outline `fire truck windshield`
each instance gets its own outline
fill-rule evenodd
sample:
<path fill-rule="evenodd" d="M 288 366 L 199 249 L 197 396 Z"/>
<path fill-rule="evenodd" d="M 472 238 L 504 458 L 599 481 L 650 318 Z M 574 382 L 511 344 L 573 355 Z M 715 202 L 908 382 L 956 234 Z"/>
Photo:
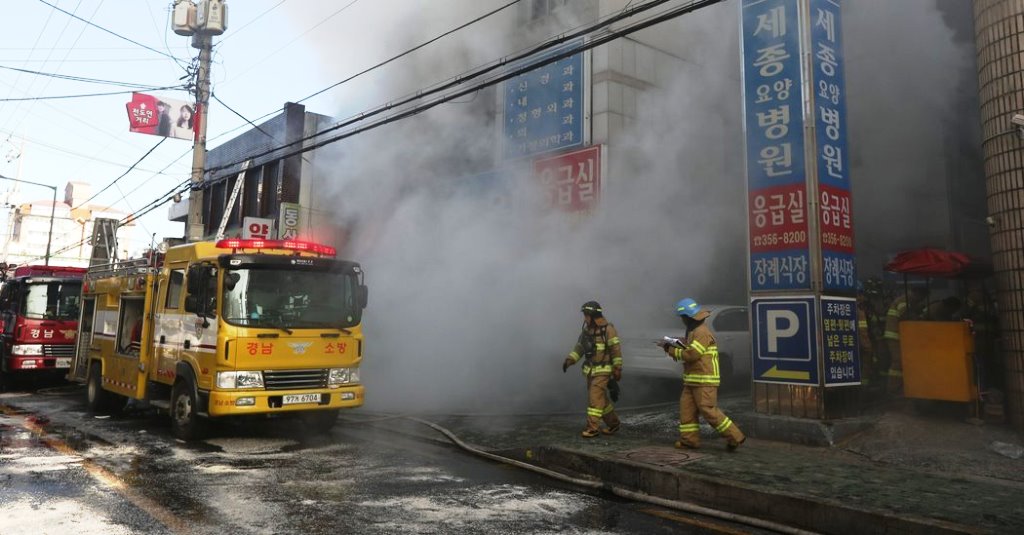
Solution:
<path fill-rule="evenodd" d="M 341 329 L 358 325 L 361 319 L 361 308 L 357 300 L 358 277 L 352 273 L 330 271 L 281 269 L 261 267 L 257 269 L 244 269 L 224 270 L 222 313 L 225 322 L 240 326 L 282 328 L 336 328 Z"/>
<path fill-rule="evenodd" d="M 77 320 L 79 312 L 79 302 L 81 290 L 81 281 L 58 281 L 34 282 L 27 284 L 21 308 L 21 314 L 27 318 L 58 320 Z"/>

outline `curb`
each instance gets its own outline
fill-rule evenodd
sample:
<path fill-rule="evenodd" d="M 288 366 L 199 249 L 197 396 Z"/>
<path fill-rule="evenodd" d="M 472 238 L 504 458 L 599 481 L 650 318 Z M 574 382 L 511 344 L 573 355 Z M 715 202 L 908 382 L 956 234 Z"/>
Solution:
<path fill-rule="evenodd" d="M 678 470 L 559 448 L 542 446 L 538 448 L 501 451 L 496 453 L 563 473 L 600 479 L 607 483 L 667 500 L 681 501 L 752 517 L 765 519 L 823 533 L 858 535 L 867 532 L 914 535 L 989 533 L 985 529 L 938 520 L 904 516 L 898 514 L 858 508 L 833 500 L 813 498 L 783 491 L 763 489 L 743 483 L 693 474 Z"/>
<path fill-rule="evenodd" d="M 871 428 L 877 423 L 877 418 L 867 417 L 859 417 L 825 422 L 813 420 L 748 412 L 733 415 L 732 418 L 748 436 L 755 438 L 816 447 L 831 447 L 847 439 Z"/>

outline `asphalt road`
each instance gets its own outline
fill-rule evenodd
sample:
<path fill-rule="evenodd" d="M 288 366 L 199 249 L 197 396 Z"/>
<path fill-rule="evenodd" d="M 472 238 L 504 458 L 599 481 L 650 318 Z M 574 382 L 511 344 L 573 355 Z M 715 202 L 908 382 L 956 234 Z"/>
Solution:
<path fill-rule="evenodd" d="M 295 421 L 258 419 L 227 425 L 206 441 L 188 445 L 170 437 L 167 418 L 142 412 L 101 418 L 87 413 L 81 387 L 59 386 L 32 392 L 10 392 L 0 395 L 0 525 L 0 533 L 8 534 L 261 533 L 617 533 L 746 533 L 746 528 L 602 495 L 588 494 L 534 474 L 470 456 L 452 447 L 399 434 L 379 423 L 371 427 L 343 422 L 329 435 L 318 435 Z"/>

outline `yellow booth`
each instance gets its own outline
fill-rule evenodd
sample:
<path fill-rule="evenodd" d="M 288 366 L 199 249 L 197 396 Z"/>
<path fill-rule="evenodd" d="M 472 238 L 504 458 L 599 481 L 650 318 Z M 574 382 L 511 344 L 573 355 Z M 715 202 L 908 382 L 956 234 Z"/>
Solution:
<path fill-rule="evenodd" d="M 902 366 L 903 395 L 908 398 L 972 403 L 976 410 L 980 394 L 977 371 L 982 363 L 976 355 L 976 333 L 972 327 L 988 320 L 990 312 L 983 281 L 991 276 L 991 266 L 961 253 L 928 248 L 903 251 L 885 266 L 886 271 L 903 274 L 905 296 L 903 300 L 907 313 L 899 324 L 899 349 Z M 953 295 L 941 301 L 929 301 L 929 281 L 936 278 L 959 282 L 959 293 L 968 297 L 963 301 Z M 912 298 L 912 288 L 908 283 L 908 276 L 925 278 L 924 298 Z M 956 303 L 940 314 L 932 314 L 933 305 L 938 309 L 951 300 Z M 983 352 L 991 352 L 991 345 L 987 339 L 982 341 Z M 992 336 L 991 330 L 985 330 L 983 338 Z"/>
<path fill-rule="evenodd" d="M 974 337 L 968 323 L 964 321 L 901 321 L 899 326 L 903 373 L 904 396 L 910 398 L 967 402 L 976 402 L 979 396 L 974 371 Z"/>

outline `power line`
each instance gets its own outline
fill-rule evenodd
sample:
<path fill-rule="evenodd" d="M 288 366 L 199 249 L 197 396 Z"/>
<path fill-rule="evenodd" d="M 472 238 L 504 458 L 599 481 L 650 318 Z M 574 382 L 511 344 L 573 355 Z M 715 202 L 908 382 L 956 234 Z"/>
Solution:
<path fill-rule="evenodd" d="M 461 25 L 437 36 L 421 44 L 388 59 L 327 87 L 312 94 L 298 101 L 300 103 L 370 72 L 386 65 L 415 52 L 441 39 L 483 20 L 508 8 L 520 2 L 522 0 L 513 0 L 491 11 Z"/>
<path fill-rule="evenodd" d="M 360 0 L 351 0 L 351 1 L 325 18 L 290 41 L 253 64 L 224 84 L 234 80 L 258 66 L 262 66 L 265 61 L 287 48 L 306 35 L 358 2 Z"/>
<path fill-rule="evenodd" d="M 51 3 L 46 0 L 38 0 L 42 3 L 73 18 L 118 38 L 136 45 L 165 57 L 176 60 L 175 56 L 164 52 L 124 36 L 113 31 L 98 25 L 88 20 L 86 20 Z"/>
<path fill-rule="evenodd" d="M 721 2 L 723 0 L 694 0 L 686 4 L 673 8 L 617 30 L 604 33 L 580 45 L 559 51 L 547 58 L 530 63 L 521 63 L 516 67 L 476 85 L 444 95 L 423 104 L 365 126 L 352 130 L 271 159 L 277 161 L 315 149 L 378 127 L 416 115 L 444 103 L 491 86 L 542 66 L 607 43 L 619 38 L 672 19 Z M 632 16 L 655 5 L 666 3 L 671 0 L 653 0 L 647 4 L 639 5 L 628 13 L 622 12 L 620 17 L 614 17 L 590 28 L 551 40 L 531 50 L 526 55 L 498 62 L 499 67 L 584 35 L 596 29 L 621 20 L 622 16 Z M 173 199 L 175 194 L 183 193 L 192 187 L 188 179 L 144 207 L 140 211 L 121 220 L 121 224 L 127 224 L 145 215 Z M 207 170 L 213 172 L 242 163 L 238 162 Z M 208 187 L 212 183 L 222 181 L 224 177 L 206 183 L 203 187 Z M 275 149 L 280 150 L 296 143 L 291 143 Z M 479 77 L 483 73 L 472 73 L 473 77 Z M 469 77 L 461 77 L 456 80 L 465 81 Z M 364 114 L 357 117 L 355 121 L 362 120 Z M 250 156 L 245 159 L 251 159 L 259 156 Z"/>
<path fill-rule="evenodd" d="M 145 206 L 142 212 L 127 215 L 118 222 L 119 226 L 123 226 L 131 223 L 173 199 L 175 195 L 188 190 L 190 179 L 186 179 L 167 192 Z M 87 244 L 91 237 L 83 239 L 52 252 L 51 256 L 57 255 L 69 251 Z M 26 260 L 25 263 L 33 262 L 44 258 L 40 256 Z"/>
<path fill-rule="evenodd" d="M 154 58 L 90 58 L 86 59 L 69 59 L 63 61 L 66 63 L 120 63 L 143 62 L 152 62 Z M 0 59 L 0 62 L 45 63 L 49 62 L 49 59 L 15 59 Z"/>
<path fill-rule="evenodd" d="M 280 0 L 279 2 L 264 11 L 240 27 L 234 30 L 229 34 L 223 37 L 218 44 L 222 44 L 229 39 L 236 35 L 243 30 L 260 19 L 267 14 L 283 4 L 286 0 Z"/>
<path fill-rule="evenodd" d="M 15 137 L 22 139 L 34 146 L 69 155 L 78 158 L 94 162 L 126 168 L 130 167 L 129 165 L 119 162 L 95 157 L 32 138 L 22 135 L 15 136 L 15 132 L 0 129 L 0 133 L 9 136 L 8 139 Z M 163 171 L 153 171 L 150 169 L 137 169 L 137 170 L 150 173 L 154 173 L 154 176 L 167 174 Z"/>
<path fill-rule="evenodd" d="M 164 87 L 139 87 L 132 90 L 81 94 L 32 97 L 25 97 L 0 99 L 0 102 L 16 102 L 29 101 L 52 100 L 106 96 L 134 93 L 140 90 L 174 90 L 185 89 L 185 86 L 166 86 Z"/>
<path fill-rule="evenodd" d="M 79 208 L 91 201 L 111 187 L 127 175 L 140 163 L 154 151 L 163 143 L 166 141 L 167 137 L 161 137 L 160 141 L 159 141 L 144 154 L 122 174 L 116 178 L 109 184 L 78 205 L 72 208 L 72 210 Z"/>
<path fill-rule="evenodd" d="M 231 112 L 243 120 L 258 131 L 277 143 L 282 142 L 279 138 L 269 133 L 261 127 L 257 125 L 228 105 L 213 93 L 211 91 L 211 97 L 222 105 Z M 303 160 L 311 164 L 311 162 L 303 156 Z"/>
<path fill-rule="evenodd" d="M 191 187 L 191 176 L 189 178 L 180 183 L 170 190 L 153 201 L 141 208 L 139 212 L 131 214 L 120 221 L 121 225 L 129 224 L 167 203 L 171 201 L 175 196 L 188 191 Z"/>
<path fill-rule="evenodd" d="M 0 65 L 0 69 L 41 76 L 71 81 L 119 86 L 138 88 L 156 89 L 158 87 L 146 84 L 123 82 L 67 75 L 51 72 L 45 72 L 8 66 Z"/>
<path fill-rule="evenodd" d="M 292 142 L 246 156 L 245 160 L 260 158 L 296 145 L 303 145 L 307 142 L 330 132 L 344 128 L 381 114 L 457 87 L 511 64 L 517 66 L 483 82 L 402 112 L 396 116 L 374 124 L 368 128 L 363 128 L 285 153 L 268 160 L 277 161 L 311 150 L 378 126 L 420 113 L 448 101 L 496 84 L 542 66 L 629 34 L 652 25 L 723 0 L 695 0 L 666 12 L 669 17 L 664 14 L 654 17 L 655 23 L 650 23 L 650 19 L 638 22 L 619 30 L 605 32 L 578 46 L 541 60 L 529 61 L 530 57 L 573 40 L 579 39 L 622 20 L 628 19 L 673 0 L 651 0 L 593 24 L 559 36 L 511 57 L 504 58 L 403 98 L 362 113 Z M 243 160 L 207 169 L 210 174 L 242 164 Z"/>
<path fill-rule="evenodd" d="M 10 121 L 16 120 L 16 116 L 22 107 L 18 103 L 10 114 L 8 118 L 4 120 L 3 125 L 6 128 Z M 62 27 L 57 37 L 52 43 L 56 44 L 60 43 L 63 36 L 72 22 L 69 18 L 65 23 L 64 27 Z M 32 94 L 32 91 L 35 86 L 35 81 L 34 79 L 29 82 L 28 88 L 23 94 Z M 49 61 L 54 52 L 51 48 L 44 59 L 42 65 L 46 65 Z M 18 74 L 15 80 L 15 84 L 12 88 L 12 92 L 15 88 L 17 83 L 22 75 Z M 83 0 L 79 0 L 74 9 L 76 13 Z M 23 120 L 23 119 L 17 122 L 12 130 L 16 130 Z M 34 102 L 29 105 L 27 115 L 34 107 Z M 64 55 L 65 60 L 70 51 Z M 52 15 L 52 11 L 47 12 Z M 10 93 L 7 98 L 11 98 Z M 77 38 L 74 44 L 77 44 Z M 82 36 L 80 32 L 79 37 Z M 49 21 L 49 16 L 47 22 Z"/>
<path fill-rule="evenodd" d="M 383 67 L 392 62 L 421 49 L 441 39 L 492 16 L 520 2 L 522 0 L 514 0 L 508 3 L 450 30 L 436 36 L 412 48 L 398 54 L 349 77 L 300 99 L 294 102 L 302 103 L 329 90 L 355 79 L 372 71 Z M 221 133 L 210 139 L 214 140 L 244 127 L 246 125 L 241 125 Z M 274 115 L 279 110 L 274 110 L 254 119 L 258 121 Z"/>

